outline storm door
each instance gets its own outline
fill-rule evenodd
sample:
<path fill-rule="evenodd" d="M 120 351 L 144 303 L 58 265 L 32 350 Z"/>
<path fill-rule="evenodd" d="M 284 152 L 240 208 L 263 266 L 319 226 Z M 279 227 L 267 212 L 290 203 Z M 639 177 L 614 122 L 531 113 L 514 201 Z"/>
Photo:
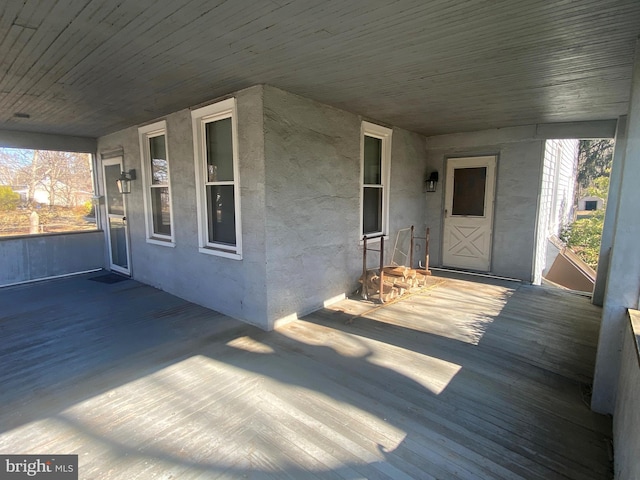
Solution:
<path fill-rule="evenodd" d="M 130 275 L 129 242 L 125 202 L 124 195 L 119 192 L 117 183 L 122 171 L 122 158 L 118 157 L 105 160 L 103 160 L 103 173 L 105 192 L 105 205 L 107 216 L 107 238 L 110 262 L 110 266 L 112 270 L 123 274 Z"/>
<path fill-rule="evenodd" d="M 491 270 L 492 235 L 496 160 L 496 156 L 484 156 L 482 157 L 452 158 L 447 159 L 443 243 L 443 266 L 486 272 Z"/>

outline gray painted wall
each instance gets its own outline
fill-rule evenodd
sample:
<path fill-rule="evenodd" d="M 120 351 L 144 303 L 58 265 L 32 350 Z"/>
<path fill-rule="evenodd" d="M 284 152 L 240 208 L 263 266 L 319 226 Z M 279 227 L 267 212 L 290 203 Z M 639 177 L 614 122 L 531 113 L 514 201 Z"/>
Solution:
<path fill-rule="evenodd" d="M 362 250 L 360 246 L 360 147 L 361 117 L 267 86 L 264 97 L 265 114 L 266 206 L 268 313 L 271 322 L 296 315 L 301 315 L 322 307 L 325 301 L 354 290 L 362 269 Z M 424 195 L 422 191 L 422 179 L 424 174 L 425 138 L 394 127 L 391 142 L 390 213 L 389 238 L 386 257 L 389 262 L 397 230 L 414 225 L 421 232 L 424 228 Z"/>
<path fill-rule="evenodd" d="M 637 458 L 640 451 L 640 369 L 638 349 L 635 334 L 640 335 L 640 331 L 633 332 L 631 325 L 627 323 L 625 330 L 622 349 L 620 378 L 619 382 L 620 386 L 615 408 L 613 426 L 615 457 L 615 479 L 620 480 L 634 480 L 640 478 L 640 463 Z M 638 311 L 631 313 L 637 318 L 636 323 L 640 328 L 640 315 Z"/>
<path fill-rule="evenodd" d="M 267 324 L 265 258 L 264 171 L 262 87 L 256 86 L 237 93 L 238 139 L 243 245 L 243 261 L 199 253 L 195 187 L 195 170 L 191 118 L 189 108 L 167 116 L 167 137 L 175 234 L 175 248 L 147 243 L 146 237 L 141 177 L 133 183 L 132 192 L 127 198 L 127 212 L 131 250 L 131 274 L 135 279 L 228 315 L 265 328 Z M 99 152 L 123 147 L 125 169 L 135 168 L 141 174 L 141 162 L 137 126 L 98 139 Z M 100 179 L 101 192 L 103 187 Z"/>
<path fill-rule="evenodd" d="M 103 257 L 104 247 L 104 233 L 99 231 L 63 234 L 39 235 L 0 239 L 0 286 L 24 282 L 80 272 L 104 267 Z"/>
<path fill-rule="evenodd" d="M 237 93 L 243 260 L 234 260 L 198 253 L 194 159 L 190 110 L 184 110 L 166 116 L 175 235 L 175 248 L 147 243 L 145 237 L 142 181 L 134 182 L 132 193 L 126 197 L 132 261 L 131 271 L 134 278 L 200 304 L 267 329 L 273 328 L 279 320 L 285 321 L 322 307 L 324 303 L 355 290 L 361 270 L 360 224 L 360 117 L 268 86 L 256 86 Z M 424 230 L 422 181 L 426 154 L 424 137 L 399 129 L 393 129 L 390 189 L 390 239 L 387 250 L 389 257 L 397 229 L 414 224 L 420 231 Z M 136 126 L 99 139 L 99 152 L 122 149 L 124 153 L 124 168 L 142 170 Z"/>
<path fill-rule="evenodd" d="M 537 212 L 537 200 L 540 189 L 540 179 L 545 140 L 536 138 L 535 126 L 432 137 L 427 139 L 427 170 L 439 170 L 441 180 L 438 185 L 438 191 L 427 195 L 426 221 L 431 230 L 431 266 L 442 265 L 442 220 L 444 208 L 444 182 L 447 157 L 458 157 L 488 155 L 498 155 L 491 274 L 531 281 L 534 255 Z"/>
<path fill-rule="evenodd" d="M 359 213 L 360 123 L 358 116 L 270 87 L 265 87 L 265 148 L 267 188 L 266 197 L 266 212 L 268 315 L 272 323 L 289 316 L 300 316 L 323 306 L 324 301 L 354 289 L 361 258 L 358 246 Z"/>

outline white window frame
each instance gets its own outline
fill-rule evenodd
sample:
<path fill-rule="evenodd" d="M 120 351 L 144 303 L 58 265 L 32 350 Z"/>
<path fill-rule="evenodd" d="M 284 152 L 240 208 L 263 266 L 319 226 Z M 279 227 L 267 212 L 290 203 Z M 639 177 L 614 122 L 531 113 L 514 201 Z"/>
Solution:
<path fill-rule="evenodd" d="M 238 156 L 237 123 L 237 109 L 235 97 L 197 109 L 191 111 L 193 132 L 197 207 L 198 222 L 199 252 L 238 260 L 242 260 L 242 240 L 240 194 L 240 182 Z M 234 185 L 234 205 L 236 245 L 232 246 L 220 243 L 210 242 L 208 236 L 208 217 L 206 195 L 206 185 Z M 205 129 L 206 124 L 231 117 L 232 129 L 233 181 L 217 182 L 207 182 L 206 134 Z"/>
<path fill-rule="evenodd" d="M 392 130 L 363 120 L 361 128 L 361 143 L 360 147 L 361 157 L 360 180 L 360 229 L 359 227 L 360 240 L 365 236 L 373 241 L 379 240 L 382 237 L 388 239 L 390 184 L 391 150 Z M 382 230 L 378 232 L 373 232 L 364 234 L 364 191 L 365 187 L 378 187 L 382 189 Z M 382 140 L 381 157 L 381 184 L 364 184 L 364 140 L 365 136 L 376 138 Z"/>
<path fill-rule="evenodd" d="M 138 128 L 141 157 L 142 175 L 144 193 L 143 197 L 145 214 L 146 242 L 148 243 L 170 247 L 175 247 L 175 228 L 172 201 L 172 197 L 170 175 L 170 168 L 169 145 L 167 132 L 166 121 L 165 120 Z M 169 200 L 169 210 L 171 230 L 171 234 L 167 235 L 154 232 L 153 221 L 153 205 L 151 191 L 154 188 L 168 188 Z M 167 165 L 167 183 L 154 185 L 152 181 L 152 174 L 151 159 L 149 143 L 149 139 L 163 135 L 165 139 L 165 145 Z"/>

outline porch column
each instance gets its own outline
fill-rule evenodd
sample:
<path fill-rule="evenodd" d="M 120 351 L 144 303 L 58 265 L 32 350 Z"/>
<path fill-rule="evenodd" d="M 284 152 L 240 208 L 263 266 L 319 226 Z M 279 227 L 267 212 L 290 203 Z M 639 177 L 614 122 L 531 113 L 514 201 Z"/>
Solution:
<path fill-rule="evenodd" d="M 595 412 L 612 414 L 615 404 L 620 366 L 620 359 L 627 308 L 638 308 L 640 288 L 640 215 L 638 211 L 640 202 L 640 38 L 636 43 L 636 49 L 627 128 L 627 141 L 622 168 L 617 211 L 613 232 L 613 238 L 609 263 L 608 281 L 605 291 L 603 313 L 596 359 L 592 401 L 591 407 Z"/>
<path fill-rule="evenodd" d="M 617 211 L 622 173 L 624 162 L 624 156 L 626 152 L 626 140 L 627 116 L 621 116 L 618 120 L 616 130 L 615 139 L 615 143 L 610 180 L 609 192 L 603 229 L 602 234 L 598 265 L 597 275 L 592 299 L 592 303 L 599 306 L 603 306 L 607 281 L 609 270 L 609 261 L 613 239 L 613 235 Z"/>

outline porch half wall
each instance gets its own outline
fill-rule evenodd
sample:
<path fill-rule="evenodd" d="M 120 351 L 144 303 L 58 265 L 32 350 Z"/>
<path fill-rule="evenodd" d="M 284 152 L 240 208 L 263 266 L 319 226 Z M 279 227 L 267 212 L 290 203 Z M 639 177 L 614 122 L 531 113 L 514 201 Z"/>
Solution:
<path fill-rule="evenodd" d="M 0 286 L 4 286 L 66 275 L 103 268 L 104 233 L 100 231 L 83 232 L 45 235 L 38 235 L 0 238 Z"/>

